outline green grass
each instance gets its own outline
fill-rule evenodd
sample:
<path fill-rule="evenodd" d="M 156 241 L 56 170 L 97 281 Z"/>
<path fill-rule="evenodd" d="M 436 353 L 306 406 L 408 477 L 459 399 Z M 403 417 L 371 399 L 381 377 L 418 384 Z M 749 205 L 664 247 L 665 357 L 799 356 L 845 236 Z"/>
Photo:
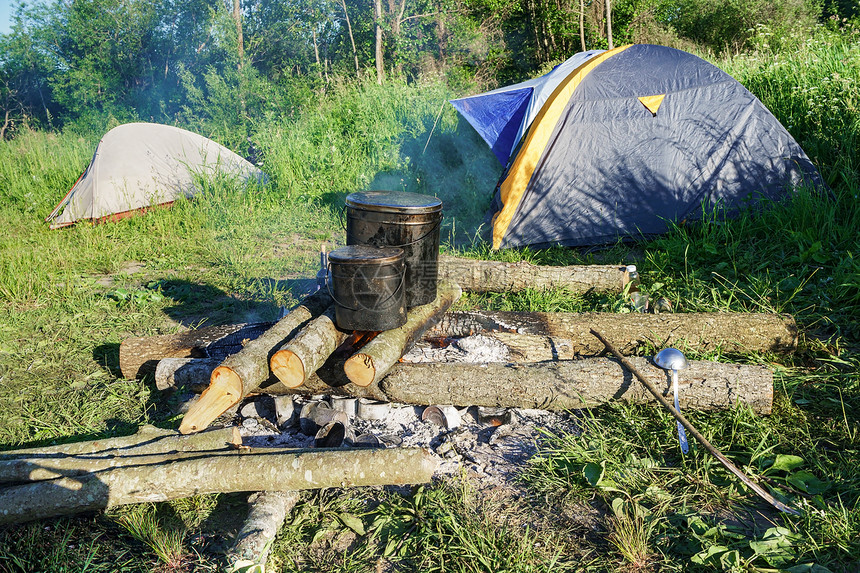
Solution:
<path fill-rule="evenodd" d="M 0 147 L 0 332 L 0 449 L 131 433 L 144 421 L 174 428 L 179 423 L 150 381 L 123 381 L 118 370 L 118 346 L 125 337 L 174 332 L 186 326 L 269 319 L 296 298 L 290 281 L 315 276 L 319 246 L 343 244 L 340 208 L 347 192 L 375 187 L 437 194 L 445 201 L 445 250 L 467 256 L 552 264 L 637 263 L 645 292 L 670 298 L 680 311 L 784 312 L 794 315 L 802 331 L 796 356 L 709 354 L 690 357 L 767 365 L 775 374 L 774 414 L 763 418 L 742 407 L 721 413 L 687 412 L 695 426 L 738 465 L 805 510 L 802 517 L 776 516 L 694 443 L 689 456 L 680 456 L 672 418 L 654 407 L 614 405 L 580 413 L 581 434 L 552 436 L 522 474 L 523 498 L 488 500 L 458 478 L 403 494 L 372 489 L 305 493 L 275 545 L 271 562 L 279 571 L 645 571 L 824 571 L 856 571 L 860 556 L 860 244 L 860 155 L 860 46 L 855 35 L 821 32 L 816 38 L 784 42 L 777 51 L 763 41 L 759 52 L 717 62 L 759 96 L 811 155 L 834 192 L 828 197 L 801 190 L 789 201 L 727 221 L 712 213 L 652 241 L 589 252 L 568 249 L 491 251 L 476 237 L 500 167 L 478 137 L 442 102 L 453 95 L 441 84 L 336 85 L 295 116 L 272 115 L 265 124 L 250 126 L 254 143 L 263 150 L 269 184 L 245 189 L 230 181 L 208 181 L 198 198 L 117 223 L 49 231 L 42 221 L 86 167 L 99 135 L 25 133 Z M 243 496 L 209 496 L 19 526 L 0 531 L 0 571 L 136 571 L 213 569 L 218 542 L 200 543 L 241 518 Z M 551 311 L 629 312 L 621 296 L 528 291 L 514 295 L 469 295 L 459 307 Z"/>

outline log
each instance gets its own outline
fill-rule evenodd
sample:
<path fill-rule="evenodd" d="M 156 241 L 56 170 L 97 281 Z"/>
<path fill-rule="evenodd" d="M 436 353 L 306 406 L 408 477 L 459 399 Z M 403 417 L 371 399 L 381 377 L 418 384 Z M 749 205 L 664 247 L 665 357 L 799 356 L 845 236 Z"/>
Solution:
<path fill-rule="evenodd" d="M 591 326 L 598 326 L 623 354 L 638 353 L 644 347 L 658 347 L 669 345 L 695 351 L 711 351 L 718 348 L 730 352 L 757 352 L 768 351 L 790 353 L 797 349 L 798 329 L 794 319 L 789 315 L 742 313 L 626 314 L 594 313 L 533 313 L 494 311 L 476 311 L 472 312 L 447 312 L 427 335 L 434 338 L 461 337 L 482 333 L 508 332 L 550 337 L 559 341 L 570 339 L 574 354 L 586 356 L 599 354 L 603 350 L 593 337 L 584 335 Z M 232 345 L 230 336 L 218 339 L 206 346 L 200 340 L 191 353 L 195 356 L 226 356 L 229 351 L 238 352 L 242 347 L 235 339 L 266 323 L 258 325 L 232 325 L 236 328 L 245 327 L 240 333 L 237 329 Z M 146 358 L 147 364 L 156 364 L 158 360 L 170 355 L 170 349 L 181 345 L 180 341 L 190 333 L 137 339 L 134 344 L 150 348 Z M 121 354 L 129 361 L 128 352 L 121 347 Z M 128 339 L 123 345 L 132 344 Z"/>
<path fill-rule="evenodd" d="M 169 430 L 161 430 L 152 426 L 143 426 L 135 435 L 125 437 L 74 443 L 48 447 L 17 450 L 0 454 L 0 483 L 49 480 L 64 476 L 68 477 L 91 473 L 132 463 L 163 461 L 206 452 L 225 451 L 233 449 L 242 443 L 238 428 L 216 429 L 189 436 L 185 436 Z"/>
<path fill-rule="evenodd" d="M 586 408 L 612 401 L 652 403 L 650 395 L 641 385 L 631 385 L 632 376 L 623 369 L 618 361 L 606 358 L 593 358 L 584 360 L 541 363 L 531 365 L 501 364 L 474 365 L 468 364 L 415 364 L 399 368 L 380 383 L 380 390 L 393 401 L 407 403 L 473 405 L 495 407 L 513 407 L 558 410 Z M 689 368 L 680 373 L 681 403 L 684 409 L 709 410 L 732 408 L 738 401 L 748 404 L 758 413 L 769 414 L 772 408 L 773 394 L 772 371 L 762 366 L 725 364 L 707 361 L 691 361 Z M 632 362 L 667 396 L 672 392 L 667 372 L 655 366 L 647 358 L 631 358 Z"/>
<path fill-rule="evenodd" d="M 53 480 L 34 482 L 0 489 L 0 526 L 134 503 L 159 502 L 207 493 L 253 491 L 284 491 L 338 487 L 393 485 L 424 483 L 430 480 L 437 466 L 437 458 L 424 448 L 389 448 L 385 449 L 325 450 L 249 449 L 185 459 L 169 463 L 120 467 L 80 477 L 65 477 Z"/>
<path fill-rule="evenodd" d="M 364 387 L 347 382 L 334 387 L 313 376 L 302 386 L 290 392 L 305 395 L 328 394 L 353 396 L 416 405 L 448 404 L 467 406 L 532 408 L 558 411 L 593 407 L 607 402 L 654 403 L 647 391 L 642 385 L 631 384 L 632 376 L 618 361 L 608 358 L 587 358 L 573 361 L 544 362 L 535 364 L 478 364 L 456 363 L 396 364 L 379 383 Z M 717 363 L 710 361 L 690 361 L 688 368 L 679 373 L 682 409 L 708 411 L 730 409 L 738 402 L 748 404 L 755 412 L 765 415 L 771 413 L 773 400 L 773 374 L 764 366 Z M 672 392 L 668 372 L 655 366 L 648 357 L 636 357 L 629 360 L 646 374 L 666 397 Z"/>
<path fill-rule="evenodd" d="M 338 328 L 335 323 L 335 312 L 334 307 L 330 307 L 325 313 L 313 320 L 299 333 L 282 348 L 273 354 L 270 363 L 270 369 L 280 382 L 289 388 L 294 388 L 303 384 L 309 376 L 318 370 L 335 350 L 344 342 L 349 333 Z"/>
<path fill-rule="evenodd" d="M 212 358 L 164 358 L 159 361 L 155 370 L 155 382 L 158 390 L 166 390 L 186 386 L 197 386 L 208 382 L 214 369 L 220 365 L 221 360 Z"/>
<path fill-rule="evenodd" d="M 227 551 L 225 560 L 230 571 L 247 570 L 252 567 L 258 567 L 260 571 L 264 571 L 270 549 L 278 531 L 295 505 L 299 498 L 299 492 L 291 491 L 283 492 L 271 491 L 253 493 L 249 499 L 249 513 L 229 550 Z"/>
<path fill-rule="evenodd" d="M 453 362 L 483 363 L 500 362 L 530 363 L 574 359 L 573 346 L 571 339 L 536 335 L 501 332 L 489 332 L 460 338 L 426 339 L 417 344 L 401 358 L 401 363 Z"/>
<path fill-rule="evenodd" d="M 244 341 L 256 339 L 275 323 L 259 323 L 237 324 L 208 327 L 172 334 L 155 336 L 126 338 L 120 345 L 119 354 L 120 371 L 125 379 L 135 379 L 154 372 L 157 364 L 161 359 L 171 357 L 181 358 L 194 357 L 218 357 L 223 358 L 240 350 Z"/>
<path fill-rule="evenodd" d="M 344 372 L 349 380 L 358 386 L 367 386 L 382 379 L 388 371 L 421 336 L 436 323 L 452 304 L 458 300 L 462 293 L 461 288 L 455 283 L 445 281 L 438 285 L 436 298 L 431 303 L 409 309 L 406 323 L 398 328 L 382 332 L 361 350 L 345 361 Z"/>
<path fill-rule="evenodd" d="M 564 289 L 578 293 L 618 293 L 622 292 L 626 275 L 626 265 L 538 266 L 522 260 L 514 263 L 460 258 L 449 256 L 439 256 L 439 279 L 458 283 L 464 292 L 513 292 L 528 289 L 544 290 L 549 289 Z"/>
<path fill-rule="evenodd" d="M 487 335 L 508 348 L 511 362 L 522 363 L 531 363 L 548 361 L 571 360 L 575 358 L 572 341 L 567 338 L 563 338 L 547 336 L 498 332 Z"/>
<path fill-rule="evenodd" d="M 680 349 L 701 352 L 720 351 L 726 353 L 747 354 L 751 352 L 767 352 L 790 353 L 796 350 L 798 339 L 798 327 L 790 315 L 759 313 L 666 313 L 657 315 L 640 313 L 617 314 L 613 313 L 553 313 L 531 312 L 476 311 L 448 313 L 426 336 L 433 337 L 456 337 L 489 332 L 504 332 L 545 336 L 571 340 L 574 355 L 597 355 L 603 351 L 603 345 L 589 333 L 591 328 L 599 330 L 622 354 L 629 355 L 648 348 L 676 347 Z"/>
<path fill-rule="evenodd" d="M 223 413 L 263 383 L 270 377 L 269 362 L 271 355 L 279 349 L 282 344 L 309 321 L 323 313 L 332 303 L 330 297 L 322 291 L 317 291 L 291 310 L 288 314 L 258 338 L 247 343 L 239 352 L 228 357 L 212 372 L 209 386 L 201 395 L 200 400 L 191 407 L 183 419 L 179 429 L 181 433 L 185 434 L 202 430 Z"/>

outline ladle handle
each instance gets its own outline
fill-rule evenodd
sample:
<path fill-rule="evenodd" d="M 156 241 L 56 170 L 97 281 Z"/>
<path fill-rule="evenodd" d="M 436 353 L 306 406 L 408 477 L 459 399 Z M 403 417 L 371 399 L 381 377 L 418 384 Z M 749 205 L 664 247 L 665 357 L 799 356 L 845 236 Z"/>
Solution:
<path fill-rule="evenodd" d="M 760 497 L 780 511 L 794 515 L 800 515 L 800 511 L 788 506 L 777 499 L 739 469 L 704 437 L 680 412 L 676 410 L 650 382 L 598 331 L 591 329 L 590 331 L 621 363 L 628 370 L 642 383 L 661 405 L 671 413 L 709 453 L 718 459 L 725 468 L 737 477 Z"/>
<path fill-rule="evenodd" d="M 676 421 L 680 446 L 683 454 L 687 454 L 689 450 L 689 446 L 685 430 L 680 421 Z M 674 398 L 674 405 L 676 410 L 680 413 L 680 409 L 678 391 L 678 378 L 677 369 L 672 369 L 672 378 Z"/>

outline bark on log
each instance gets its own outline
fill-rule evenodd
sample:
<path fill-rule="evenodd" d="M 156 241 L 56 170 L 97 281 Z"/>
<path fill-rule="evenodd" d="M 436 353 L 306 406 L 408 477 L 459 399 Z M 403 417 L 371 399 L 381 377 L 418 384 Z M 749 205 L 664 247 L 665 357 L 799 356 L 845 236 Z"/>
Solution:
<path fill-rule="evenodd" d="M 252 491 L 285 491 L 323 488 L 424 483 L 430 480 L 437 466 L 437 459 L 424 448 L 390 448 L 359 450 L 321 450 L 301 451 L 284 449 L 235 451 L 216 455 L 203 454 L 194 459 L 185 459 L 171 463 L 122 467 L 76 478 L 68 477 L 19 485 L 0 489 L 0 526 L 126 504 L 164 501 L 206 493 Z"/>
<path fill-rule="evenodd" d="M 408 363 L 451 362 L 484 363 L 500 362 L 529 363 L 575 359 L 571 339 L 536 335 L 501 332 L 488 332 L 460 338 L 426 339 L 418 343 L 402 357 L 401 362 Z"/>
<path fill-rule="evenodd" d="M 640 384 L 631 384 L 633 378 L 616 360 L 605 358 L 520 365 L 416 364 L 399 368 L 380 383 L 380 389 L 394 401 L 408 403 L 444 404 L 531 408 L 554 410 L 587 408 L 610 401 L 653 403 L 650 394 Z M 707 410 L 730 408 L 737 402 L 749 404 L 758 413 L 767 414 L 771 412 L 773 396 L 772 372 L 763 366 L 727 364 L 705 361 L 691 361 L 688 368 L 680 373 L 681 404 L 684 409 Z M 647 358 L 631 358 L 632 362 L 667 396 L 671 393 L 671 385 L 666 371 L 654 366 Z"/>
<path fill-rule="evenodd" d="M 270 369 L 280 382 L 290 389 L 301 385 L 315 372 L 322 366 L 329 357 L 346 339 L 348 333 L 338 328 L 335 323 L 335 312 L 334 307 L 330 307 L 325 313 L 313 320 L 299 333 L 282 348 L 272 355 L 270 362 Z"/>
<path fill-rule="evenodd" d="M 500 332 L 487 334 L 488 336 L 506 346 L 510 353 L 511 362 L 522 363 L 531 363 L 548 361 L 569 360 L 574 359 L 573 344 L 571 340 L 567 338 L 522 334 L 517 334 Z"/>
<path fill-rule="evenodd" d="M 344 365 L 344 372 L 350 381 L 360 386 L 367 386 L 382 379 L 389 370 L 417 340 L 436 323 L 452 304 L 458 300 L 462 293 L 461 288 L 455 283 L 446 281 L 439 284 L 437 290 L 437 297 L 431 303 L 409 309 L 406 323 L 399 328 L 386 331 L 381 333 L 358 353 L 349 358 Z"/>
<path fill-rule="evenodd" d="M 455 337 L 487 332 L 508 332 L 546 336 L 572 340 L 574 355 L 597 355 L 603 351 L 603 345 L 589 333 L 591 328 L 601 331 L 622 354 L 633 354 L 645 348 L 661 348 L 670 346 L 685 350 L 705 352 L 717 350 L 729 353 L 771 352 L 790 353 L 797 348 L 798 328 L 792 316 L 761 313 L 698 313 L 652 314 L 505 312 L 501 311 L 449 312 L 426 336 Z"/>
<path fill-rule="evenodd" d="M 210 358 L 164 358 L 159 361 L 155 370 L 155 381 L 157 389 L 164 390 L 186 386 L 198 386 L 209 381 L 211 374 L 220 364 L 221 360 Z"/>
<path fill-rule="evenodd" d="M 651 396 L 641 384 L 632 384 L 632 376 L 616 360 L 607 358 L 588 358 L 579 360 L 527 364 L 398 364 L 378 383 L 364 388 L 348 382 L 338 386 L 330 386 L 314 375 L 306 384 L 291 392 L 306 395 L 325 394 L 346 395 L 416 405 L 451 404 L 462 406 L 508 407 L 559 410 L 586 408 L 613 401 L 640 403 L 653 403 Z M 680 402 L 683 409 L 707 411 L 732 408 L 738 402 L 748 404 L 757 414 L 771 414 L 773 399 L 773 376 L 770 370 L 762 366 L 727 364 L 708 361 L 690 361 L 689 367 L 679 373 Z M 637 357 L 629 359 L 667 396 L 672 392 L 668 372 L 653 365 L 650 358 Z"/>
<path fill-rule="evenodd" d="M 269 362 L 271 355 L 302 326 L 325 311 L 331 304 L 331 299 L 326 293 L 319 291 L 307 297 L 288 314 L 258 338 L 247 343 L 241 351 L 228 357 L 212 373 L 209 386 L 197 403 L 193 405 L 183 419 L 179 429 L 183 434 L 199 431 L 206 427 L 216 418 L 270 378 Z"/>
<path fill-rule="evenodd" d="M 241 350 L 243 342 L 257 338 L 275 323 L 261 323 L 237 324 L 208 327 L 172 334 L 155 336 L 126 338 L 120 345 L 119 354 L 120 371 L 125 379 L 134 379 L 154 372 L 157 364 L 162 358 L 205 357 L 225 357 Z"/>
<path fill-rule="evenodd" d="M 173 431 L 159 429 L 152 426 L 143 426 L 135 435 L 125 437 L 74 443 L 48 447 L 17 450 L 0 454 L 0 483 L 23 481 L 51 480 L 60 477 L 81 475 L 130 464 L 140 464 L 145 460 L 150 463 L 160 460 L 176 459 L 205 452 L 227 451 L 241 445 L 238 428 L 216 429 L 188 436 L 184 436 Z"/>
<path fill-rule="evenodd" d="M 560 288 L 579 293 L 591 292 L 602 293 L 619 293 L 623 290 L 626 267 L 619 265 L 545 266 L 534 265 L 525 261 L 511 263 L 442 256 L 439 259 L 439 279 L 458 283 L 465 292 L 510 292 L 532 289 L 542 290 Z"/>
<path fill-rule="evenodd" d="M 258 566 L 264 571 L 270 549 L 280 527 L 299 499 L 299 492 L 293 491 L 281 492 L 275 491 L 255 492 L 249 499 L 249 512 L 234 542 L 226 555 L 226 560 L 229 570 L 234 571 L 249 567 Z"/>

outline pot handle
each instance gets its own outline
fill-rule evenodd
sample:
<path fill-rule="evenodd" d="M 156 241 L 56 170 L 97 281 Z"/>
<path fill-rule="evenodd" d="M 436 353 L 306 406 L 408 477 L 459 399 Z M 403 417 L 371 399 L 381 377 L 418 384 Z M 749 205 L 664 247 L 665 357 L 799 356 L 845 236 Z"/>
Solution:
<path fill-rule="evenodd" d="M 398 245 L 390 245 L 394 247 L 401 248 L 415 244 L 423 240 L 438 229 L 441 225 L 442 217 L 440 217 L 431 228 L 430 230 L 420 237 L 410 242 Z"/>
<path fill-rule="evenodd" d="M 339 221 L 343 230 L 346 230 L 346 225 L 345 221 L 344 214 L 348 206 L 344 205 L 343 205 L 340 210 L 339 215 Z"/>

